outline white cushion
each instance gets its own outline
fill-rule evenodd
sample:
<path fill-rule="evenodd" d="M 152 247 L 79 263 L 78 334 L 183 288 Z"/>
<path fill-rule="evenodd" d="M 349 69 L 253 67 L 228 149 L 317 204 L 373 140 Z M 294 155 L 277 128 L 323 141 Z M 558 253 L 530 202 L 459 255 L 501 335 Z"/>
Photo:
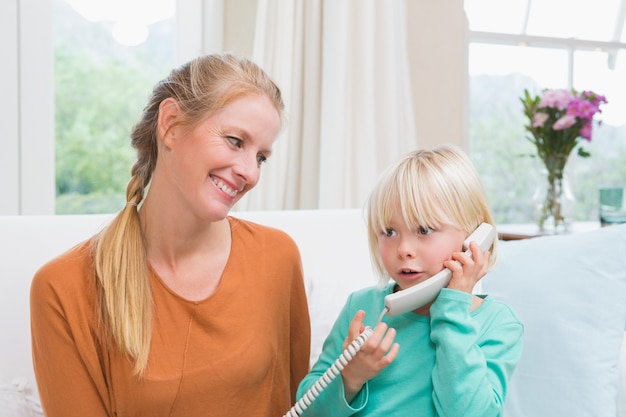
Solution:
<path fill-rule="evenodd" d="M 622 341 L 622 352 L 620 355 L 621 359 L 619 365 L 619 376 L 620 392 L 619 397 L 617 400 L 617 413 L 618 417 L 626 417 L 626 333 L 624 333 L 624 338 Z"/>
<path fill-rule="evenodd" d="M 0 415 L 3 417 L 43 417 L 43 413 L 37 398 L 33 393 L 25 378 L 18 378 L 10 382 L 0 381 Z"/>
<path fill-rule="evenodd" d="M 588 232 L 505 242 L 500 245 L 500 258 L 495 270 L 483 279 L 483 291 L 510 305 L 525 325 L 525 338 L 522 356 L 511 382 L 505 410 L 506 417 L 527 417 L 560 416 L 577 417 L 616 416 L 619 381 L 619 368 L 620 349 L 626 325 L 626 225 L 619 225 Z"/>

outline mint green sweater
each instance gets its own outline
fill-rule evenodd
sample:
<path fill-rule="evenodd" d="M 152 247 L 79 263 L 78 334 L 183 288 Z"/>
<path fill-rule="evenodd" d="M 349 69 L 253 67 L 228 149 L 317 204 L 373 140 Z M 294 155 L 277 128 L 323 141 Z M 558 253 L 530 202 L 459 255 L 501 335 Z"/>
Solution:
<path fill-rule="evenodd" d="M 502 415 L 508 382 L 521 355 L 523 332 L 523 325 L 509 307 L 485 295 L 480 307 L 470 313 L 471 295 L 466 293 L 444 288 L 431 307 L 429 317 L 410 312 L 394 317 L 383 317 L 386 323 L 397 330 L 396 342 L 400 344 L 399 354 L 393 363 L 366 384 L 349 405 L 345 400 L 341 376 L 333 380 L 313 403 L 305 411 L 302 416 L 334 416 L 401 417 L 405 416 L 472 417 L 493 417 Z M 350 295 L 324 344 L 321 356 L 300 384 L 297 395 L 299 400 L 340 355 L 349 323 L 360 308 L 366 312 L 365 324 L 374 328 L 384 306 L 383 298 L 393 290 L 393 283 L 383 289 L 373 287 L 362 289 Z"/>

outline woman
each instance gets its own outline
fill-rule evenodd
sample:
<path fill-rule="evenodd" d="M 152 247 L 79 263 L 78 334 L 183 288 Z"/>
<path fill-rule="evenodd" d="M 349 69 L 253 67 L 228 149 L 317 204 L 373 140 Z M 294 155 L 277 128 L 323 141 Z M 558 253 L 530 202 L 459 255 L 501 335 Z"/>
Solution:
<path fill-rule="evenodd" d="M 265 73 L 252 62 L 229 55 L 215 55 L 198 58 L 177 69 L 157 85 L 131 137 L 138 156 L 127 190 L 127 205 L 101 233 L 46 264 L 35 275 L 30 292 L 34 367 L 46 417 L 149 416 L 277 416 L 293 403 L 298 383 L 308 370 L 310 330 L 299 252 L 293 240 L 283 232 L 228 216 L 233 205 L 258 183 L 262 163 L 269 157 L 282 120 L 283 103 L 279 89 Z"/>

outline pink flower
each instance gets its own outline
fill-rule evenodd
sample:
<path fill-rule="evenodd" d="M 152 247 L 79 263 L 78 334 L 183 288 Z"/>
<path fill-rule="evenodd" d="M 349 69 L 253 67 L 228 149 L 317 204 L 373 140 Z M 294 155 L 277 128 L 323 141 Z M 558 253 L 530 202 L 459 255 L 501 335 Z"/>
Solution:
<path fill-rule="evenodd" d="M 553 129 L 556 130 L 562 130 L 566 129 L 570 127 L 576 123 L 577 119 L 574 115 L 566 114 L 557 120 L 553 125 Z"/>
<path fill-rule="evenodd" d="M 584 98 L 577 97 L 569 103 L 567 110 L 567 114 L 586 120 L 591 120 L 595 114 L 600 111 L 599 107 L 592 102 Z"/>
<path fill-rule="evenodd" d="M 569 90 L 563 89 L 556 89 L 554 90 L 546 90 L 543 94 L 539 103 L 538 107 L 549 107 L 558 108 L 559 110 L 563 110 L 567 108 L 570 102 L 574 99 L 574 95 Z"/>
<path fill-rule="evenodd" d="M 578 92 L 574 90 L 557 89 L 553 90 L 543 90 L 540 95 L 531 95 L 528 90 L 524 90 L 524 95 L 521 99 L 524 106 L 524 113 L 530 121 L 525 127 L 530 134 L 528 138 L 537 148 L 539 156 L 545 160 L 556 156 L 569 155 L 581 141 L 591 141 L 593 123 L 601 123 L 594 120 L 595 116 L 601 112 L 601 105 L 607 103 L 606 98 L 591 91 Z M 578 147 L 578 154 L 582 157 L 588 157 L 589 153 Z"/>
<path fill-rule="evenodd" d="M 589 101 L 591 101 L 595 107 L 596 106 L 599 109 L 599 106 L 603 103 L 607 103 L 606 97 L 602 95 L 599 95 L 591 91 L 585 91 L 581 93 L 581 97 L 583 97 Z M 601 112 L 601 110 L 597 111 Z"/>
<path fill-rule="evenodd" d="M 582 127 L 580 131 L 580 136 L 582 137 L 586 140 L 590 142 L 591 140 L 592 129 L 592 125 L 591 121 L 587 121 Z"/>
<path fill-rule="evenodd" d="M 549 114 L 541 112 L 539 112 L 535 114 L 534 113 L 532 127 L 543 127 L 545 123 L 549 118 Z"/>

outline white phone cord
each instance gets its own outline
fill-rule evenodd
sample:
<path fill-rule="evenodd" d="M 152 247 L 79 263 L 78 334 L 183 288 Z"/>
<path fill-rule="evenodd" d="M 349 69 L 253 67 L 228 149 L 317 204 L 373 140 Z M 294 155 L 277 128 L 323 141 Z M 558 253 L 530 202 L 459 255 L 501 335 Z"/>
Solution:
<path fill-rule="evenodd" d="M 334 379 L 336 378 L 348 363 L 356 354 L 361 348 L 374 331 L 371 327 L 366 327 L 364 331 L 348 346 L 332 365 L 317 381 L 283 417 L 299 417 L 319 395 L 324 388 Z"/>

